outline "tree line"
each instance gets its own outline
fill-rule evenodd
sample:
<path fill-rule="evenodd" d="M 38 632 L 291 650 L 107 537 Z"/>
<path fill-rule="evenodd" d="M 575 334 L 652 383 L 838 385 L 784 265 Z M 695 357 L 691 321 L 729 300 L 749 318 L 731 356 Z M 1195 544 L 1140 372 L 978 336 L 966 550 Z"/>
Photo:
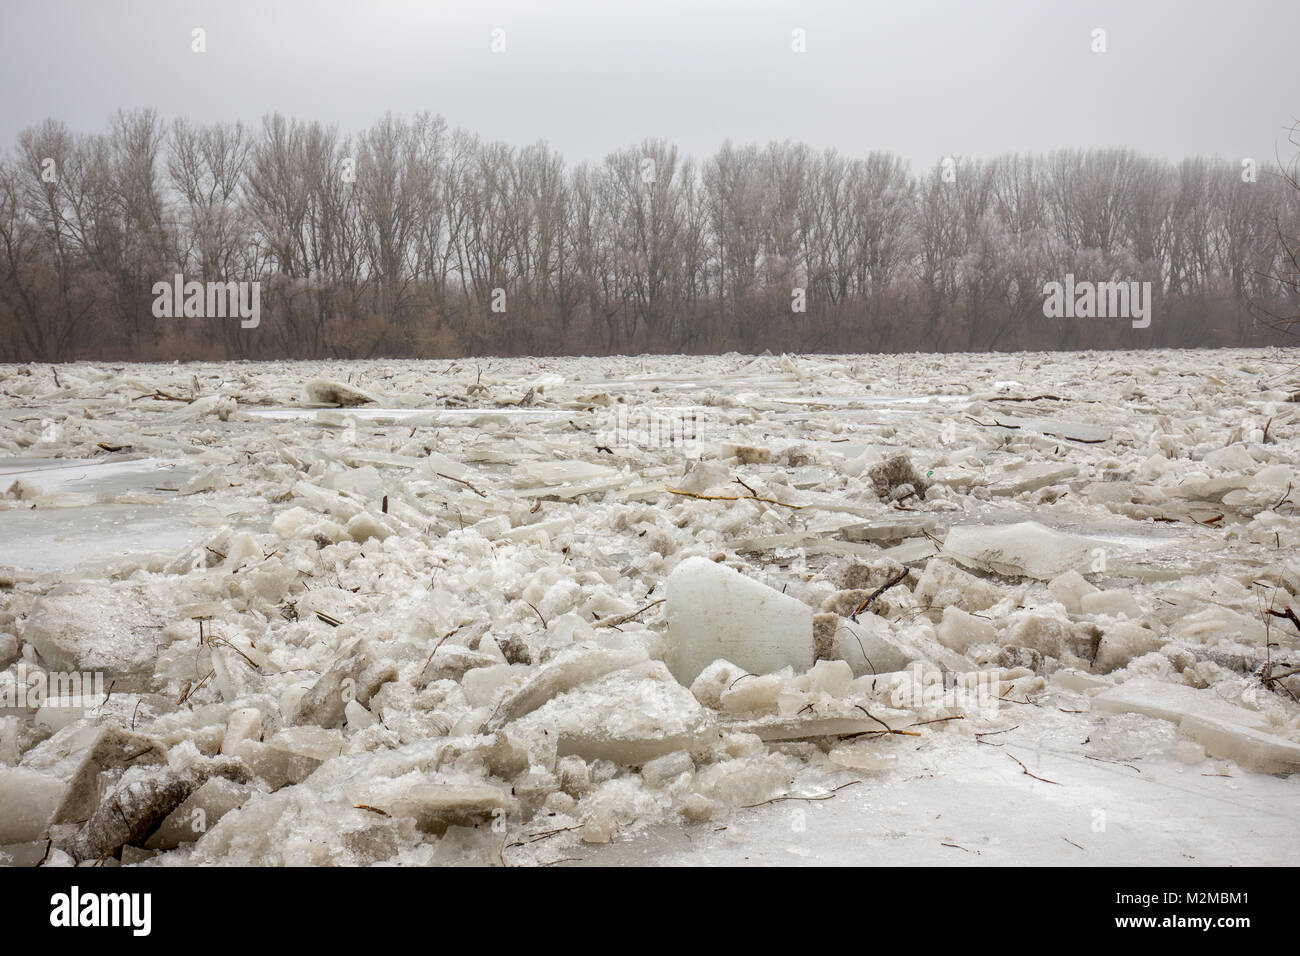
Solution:
<path fill-rule="evenodd" d="M 0 361 L 107 359 L 163 360 L 743 351 L 864 352 L 1232 346 L 1287 341 L 1257 317 L 1297 314 L 1300 291 L 1283 279 L 1295 253 L 1280 237 L 1300 235 L 1300 204 L 1283 168 L 1251 160 L 1192 158 L 1173 163 L 1124 149 L 1062 150 L 1045 155 L 943 160 L 921 173 L 887 151 L 858 157 L 790 142 L 724 146 L 701 162 L 656 139 L 614 152 L 598 163 L 570 164 L 544 143 L 518 148 L 451 128 L 436 114 L 383 118 L 358 135 L 342 135 L 333 127 L 271 114 L 259 126 L 166 122 L 152 109 L 116 112 L 102 132 L 78 135 L 53 118 L 24 131 L 0 163 Z M 1044 286 L 1068 275 L 1092 282 L 1150 281 L 1154 300 L 1151 326 L 1137 330 L 1121 319 L 1045 318 Z M 262 321 L 255 329 L 227 319 L 156 317 L 153 288 L 179 274 L 188 282 L 259 282 Z"/>

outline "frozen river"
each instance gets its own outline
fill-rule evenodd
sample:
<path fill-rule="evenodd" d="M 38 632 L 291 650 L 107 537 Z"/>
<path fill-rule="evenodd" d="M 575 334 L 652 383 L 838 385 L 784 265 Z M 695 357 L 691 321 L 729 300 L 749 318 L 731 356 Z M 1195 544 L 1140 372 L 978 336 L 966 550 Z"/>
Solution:
<path fill-rule="evenodd" d="M 16 688 L 32 667 L 105 673 L 117 689 L 97 710 L 34 708 L 0 714 L 0 852 L 21 863 L 44 852 L 46 828 L 106 724 L 126 728 L 213 777 L 143 846 L 115 853 L 145 863 L 690 863 L 1215 864 L 1300 862 L 1300 823 L 1283 810 L 1300 799 L 1300 635 L 1284 614 L 1300 588 L 1298 365 L 1285 351 L 1008 355 L 711 357 L 89 366 L 0 368 L 0 653 L 0 681 Z M 932 677 L 950 689 L 967 676 L 992 683 L 988 707 L 922 691 Z M 104 786 L 167 781 L 162 766 L 129 771 L 104 755 Z M 179 825 L 198 806 L 213 824 L 199 836 Z M 683 648 L 710 666 L 685 673 Z"/>

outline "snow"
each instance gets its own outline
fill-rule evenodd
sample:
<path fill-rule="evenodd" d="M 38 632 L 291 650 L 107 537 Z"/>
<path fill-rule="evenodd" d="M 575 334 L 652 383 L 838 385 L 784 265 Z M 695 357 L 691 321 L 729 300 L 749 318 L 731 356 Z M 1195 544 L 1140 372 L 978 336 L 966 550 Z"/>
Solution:
<path fill-rule="evenodd" d="M 1067 864 L 1300 863 L 1300 825 L 1288 810 L 1300 794 L 1300 631 L 1286 615 L 1300 589 L 1300 521 L 1287 492 L 1299 466 L 1295 366 L 1282 351 L 1035 355 L 702 357 L 133 366 L 119 378 L 67 367 L 60 388 L 46 367 L 0 368 L 0 392 L 23 402 L 0 415 L 0 852 L 17 861 L 64 861 L 104 853 L 142 864 L 535 864 L 554 862 Z M 11 704 L 34 670 L 100 672 L 114 688 L 106 699 Z M 116 793 L 128 818 L 104 808 Z"/>

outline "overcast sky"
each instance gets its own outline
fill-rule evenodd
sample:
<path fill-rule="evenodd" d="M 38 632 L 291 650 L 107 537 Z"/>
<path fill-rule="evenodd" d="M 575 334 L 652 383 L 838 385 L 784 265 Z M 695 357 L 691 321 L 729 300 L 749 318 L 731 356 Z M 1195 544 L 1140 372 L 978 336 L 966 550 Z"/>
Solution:
<path fill-rule="evenodd" d="M 790 138 L 855 154 L 886 148 L 926 167 L 942 156 L 1123 145 L 1172 159 L 1197 153 L 1268 160 L 1287 151 L 1285 127 L 1300 113 L 1300 0 L 861 0 L 855 3 L 826 0 L 640 0 L 553 0 L 434 2 L 411 0 L 48 0 L 27 5 L 8 0 L 0 16 L 0 144 L 11 145 L 20 129 L 54 115 L 79 130 L 99 130 L 115 108 L 154 106 L 166 117 L 255 122 L 270 111 L 335 123 L 346 133 L 362 128 L 387 111 L 409 115 L 428 109 L 487 137 L 523 145 L 543 138 L 572 160 L 595 159 L 648 136 L 665 137 L 698 157 L 728 138 L 742 142 Z M 191 29 L 206 29 L 207 53 L 191 53 Z M 1091 52 L 1093 28 L 1106 29 L 1106 53 Z M 806 53 L 791 51 L 794 29 L 806 30 Z M 493 29 L 504 29 L 506 52 L 491 52 Z"/>

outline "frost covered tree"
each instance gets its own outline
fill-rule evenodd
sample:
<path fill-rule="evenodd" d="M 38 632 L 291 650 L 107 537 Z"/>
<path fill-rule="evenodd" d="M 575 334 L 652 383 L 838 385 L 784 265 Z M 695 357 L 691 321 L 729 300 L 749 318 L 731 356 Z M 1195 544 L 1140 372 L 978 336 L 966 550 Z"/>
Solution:
<path fill-rule="evenodd" d="M 797 143 L 727 144 L 698 162 L 665 140 L 649 139 L 575 167 L 543 142 L 520 148 L 449 128 L 438 115 L 386 116 L 353 136 L 314 122 L 271 114 L 257 127 L 163 121 L 147 110 L 116 113 L 100 133 L 75 134 L 53 119 L 24 131 L 0 164 L 0 350 L 8 359 L 293 357 L 721 351 L 902 351 L 1242 345 L 1276 340 L 1276 330 L 1248 321 L 1251 313 L 1300 319 L 1296 170 L 1268 167 L 1246 177 L 1235 163 L 1195 157 L 1173 164 L 1124 149 L 1062 150 L 1042 156 L 949 157 L 918 173 L 890 152 L 850 156 Z M 1048 321 L 1042 314 L 1043 287 L 1070 274 L 1095 281 L 1151 281 L 1162 317 L 1138 339 L 1120 323 Z M 180 273 L 188 280 L 259 282 L 264 320 L 256 331 L 219 321 L 158 319 L 149 311 L 152 285 Z"/>

